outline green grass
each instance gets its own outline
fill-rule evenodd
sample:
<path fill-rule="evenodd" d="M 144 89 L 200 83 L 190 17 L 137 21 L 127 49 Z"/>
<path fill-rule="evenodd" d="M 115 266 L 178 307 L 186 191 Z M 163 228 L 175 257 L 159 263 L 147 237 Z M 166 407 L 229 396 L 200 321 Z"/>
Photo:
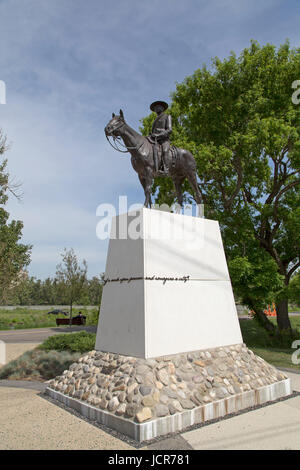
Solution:
<path fill-rule="evenodd" d="M 22 307 L 11 310 L 0 310 L 0 330 L 21 329 L 41 328 L 48 327 L 56 327 L 56 318 L 68 318 L 62 314 L 56 315 L 51 314 L 49 315 L 46 313 L 54 309 L 49 306 L 49 310 L 38 310 Z M 75 308 L 73 311 L 73 316 L 77 315 L 80 310 L 87 318 L 86 321 L 86 325 L 97 325 L 98 314 L 98 309 L 96 306 L 95 309 L 88 310 L 83 308 L 79 309 Z M 67 306 L 64 311 L 69 312 Z"/>
<path fill-rule="evenodd" d="M 294 369 L 300 371 L 300 365 L 296 365 L 292 363 L 291 358 L 292 353 L 296 350 L 278 349 L 274 348 L 270 349 L 259 348 L 253 347 L 249 348 L 256 354 L 261 357 L 269 363 L 277 367 L 281 367 L 285 368 Z"/>
<path fill-rule="evenodd" d="M 300 307 L 296 305 L 290 305 L 288 306 L 288 310 L 289 314 L 291 312 L 296 312 L 300 313 Z"/>
<path fill-rule="evenodd" d="M 292 359 L 292 354 L 297 350 L 291 348 L 292 340 L 285 334 L 279 337 L 272 337 L 267 333 L 265 329 L 258 325 L 256 321 L 252 320 L 240 319 L 240 323 L 243 337 L 245 343 L 253 352 L 261 357 L 271 364 L 275 366 L 294 369 L 300 371 L 300 365 L 293 364 Z M 298 339 L 300 340 L 300 317 L 290 317 L 292 328 L 299 331 Z M 276 319 L 272 318 L 272 322 L 276 323 Z"/>

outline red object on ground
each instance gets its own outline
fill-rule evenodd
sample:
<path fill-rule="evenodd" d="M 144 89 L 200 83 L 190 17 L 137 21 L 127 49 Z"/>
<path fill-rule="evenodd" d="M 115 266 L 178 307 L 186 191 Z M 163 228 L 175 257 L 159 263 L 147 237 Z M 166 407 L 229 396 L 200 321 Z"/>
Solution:
<path fill-rule="evenodd" d="M 275 304 L 273 302 L 272 306 L 273 310 L 272 311 L 270 305 L 268 305 L 268 307 L 264 312 L 267 316 L 276 317 L 277 313 L 276 312 Z"/>
<path fill-rule="evenodd" d="M 268 305 L 268 308 L 263 311 L 266 316 L 276 317 L 277 315 L 275 304 L 273 302 L 272 307 L 272 311 L 270 305 Z M 252 317 L 256 314 L 255 313 L 252 309 L 249 313 L 250 317 Z"/>

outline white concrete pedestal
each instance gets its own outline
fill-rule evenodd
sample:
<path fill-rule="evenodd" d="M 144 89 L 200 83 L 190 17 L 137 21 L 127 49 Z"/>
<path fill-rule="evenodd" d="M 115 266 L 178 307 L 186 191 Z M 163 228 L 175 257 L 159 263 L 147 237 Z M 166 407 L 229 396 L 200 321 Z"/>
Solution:
<path fill-rule="evenodd" d="M 105 277 L 108 281 L 104 287 L 95 349 L 144 358 L 156 357 L 241 343 L 242 338 L 218 222 L 211 220 L 143 208 L 136 213 L 123 214 L 113 219 L 112 229 L 107 258 Z"/>

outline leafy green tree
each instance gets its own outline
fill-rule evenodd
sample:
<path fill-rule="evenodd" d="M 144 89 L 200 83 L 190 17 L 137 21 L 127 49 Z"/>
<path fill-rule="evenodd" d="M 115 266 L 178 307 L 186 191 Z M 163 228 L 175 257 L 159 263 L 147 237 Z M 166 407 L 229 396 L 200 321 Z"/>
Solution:
<path fill-rule="evenodd" d="M 72 248 L 68 250 L 66 248 L 62 256 L 62 263 L 57 266 L 56 274 L 56 278 L 63 288 L 67 299 L 70 306 L 70 326 L 72 322 L 72 308 L 75 300 L 80 298 L 85 285 L 87 281 L 87 264 L 84 259 L 81 267 L 78 261 L 74 250 Z"/>
<path fill-rule="evenodd" d="M 88 292 L 89 304 L 92 305 L 100 305 L 101 301 L 103 286 L 103 282 L 101 278 L 101 274 L 100 276 L 93 276 L 88 282 Z"/>
<path fill-rule="evenodd" d="M 28 273 L 24 271 L 23 275 L 19 276 L 19 279 L 15 282 L 10 290 L 10 295 L 8 299 L 8 304 L 19 305 L 30 305 L 35 304 L 34 291 L 35 282 L 34 284 L 34 278 L 29 278 Z"/>
<path fill-rule="evenodd" d="M 7 171 L 7 159 L 3 156 L 7 149 L 6 140 L 0 129 L 0 298 L 3 303 L 9 295 L 9 291 L 13 284 L 18 281 L 18 277 L 21 272 L 30 262 L 30 254 L 31 246 L 20 243 L 22 234 L 23 222 L 13 220 L 9 222 L 9 214 L 4 208 L 8 200 L 9 193 L 16 195 L 16 186 L 11 183 L 9 179 L 9 175 Z"/>
<path fill-rule="evenodd" d="M 300 307 L 300 272 L 297 272 L 292 278 L 289 287 L 289 298 L 293 304 L 294 303 L 296 306 Z"/>
<path fill-rule="evenodd" d="M 47 277 L 45 280 L 41 280 L 34 277 L 29 277 L 28 273 L 25 271 L 19 274 L 17 280 L 12 283 L 8 291 L 5 304 L 10 305 L 68 305 L 69 301 L 69 291 L 65 282 L 61 279 Z M 79 295 L 74 300 L 77 304 L 84 305 L 92 305 L 99 306 L 101 301 L 103 281 L 101 276 L 95 276 L 91 279 L 89 279 L 84 282 L 83 287 L 80 291 Z"/>
<path fill-rule="evenodd" d="M 206 217 L 219 220 L 235 293 L 255 312 L 257 317 L 267 329 L 272 330 L 274 326 L 263 313 L 263 308 L 270 300 L 276 300 L 278 330 L 291 329 L 288 313 L 288 288 L 291 277 L 300 266 L 300 106 L 292 103 L 292 83 L 300 77 L 300 49 L 292 49 L 288 42 L 277 48 L 269 44 L 262 46 L 252 40 L 250 47 L 243 50 L 238 58 L 233 52 L 226 60 L 214 59 L 210 68 L 204 66 L 175 87 L 176 91 L 172 95 L 172 104 L 169 111 L 173 119 L 173 143 L 190 150 L 196 158 L 201 190 L 205 204 Z M 153 192 L 158 192 L 156 202 L 174 202 L 175 196 L 170 180 L 157 179 Z M 154 116 L 150 115 L 143 120 L 143 132 L 148 135 Z"/>

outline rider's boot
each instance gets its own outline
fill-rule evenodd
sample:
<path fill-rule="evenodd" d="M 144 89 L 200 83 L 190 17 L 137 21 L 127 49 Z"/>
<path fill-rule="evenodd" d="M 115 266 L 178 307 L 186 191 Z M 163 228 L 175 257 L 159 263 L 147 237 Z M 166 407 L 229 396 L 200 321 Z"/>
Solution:
<path fill-rule="evenodd" d="M 167 175 L 169 172 L 169 167 L 167 161 L 167 157 L 165 154 L 163 157 L 163 163 L 164 173 Z"/>
<path fill-rule="evenodd" d="M 154 163 L 154 167 L 155 173 L 157 173 L 159 169 L 158 166 L 158 152 L 157 143 L 155 143 L 154 146 L 153 151 Z"/>

